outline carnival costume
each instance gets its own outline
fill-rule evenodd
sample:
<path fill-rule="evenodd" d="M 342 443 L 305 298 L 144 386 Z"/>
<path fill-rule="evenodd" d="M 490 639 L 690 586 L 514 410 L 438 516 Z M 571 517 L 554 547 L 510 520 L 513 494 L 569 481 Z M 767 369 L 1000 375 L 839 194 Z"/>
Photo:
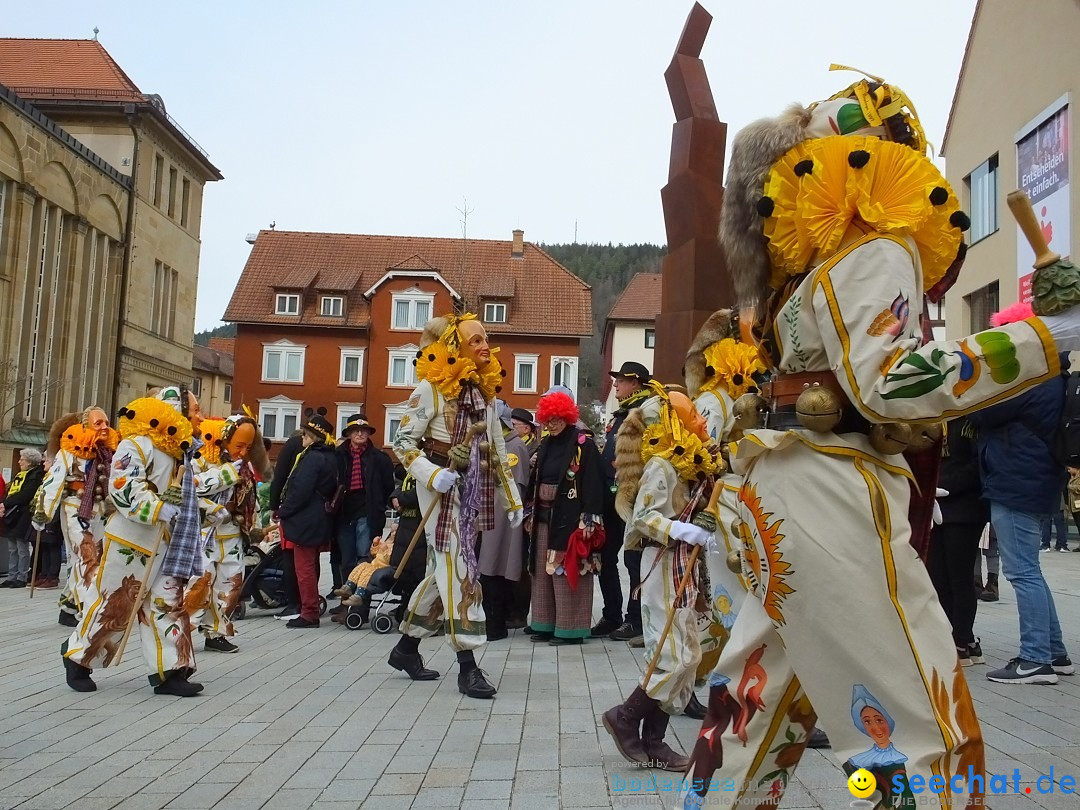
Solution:
<path fill-rule="evenodd" d="M 406 671 L 415 679 L 431 679 L 439 675 L 422 667 L 416 647 L 418 641 L 443 629 L 460 662 L 459 689 L 475 697 L 492 697 L 495 692 L 475 666 L 471 651 L 487 641 L 476 549 L 479 532 L 494 528 L 495 499 L 502 498 L 512 526 L 521 524 L 523 514 L 519 492 L 507 462 L 501 424 L 494 405 L 505 374 L 487 345 L 485 332 L 473 314 L 432 319 L 426 324 L 416 362 L 419 383 L 409 400 L 393 442 L 393 450 L 414 480 L 422 515 L 433 509 L 427 521 L 428 553 L 426 575 L 414 591 L 399 630 L 403 635 L 390 658 L 391 666 Z M 483 335 L 482 355 L 475 352 L 470 341 Z M 467 678 L 476 688 L 464 684 Z"/>
<path fill-rule="evenodd" d="M 757 308 L 752 333 L 773 372 L 768 430 L 754 431 L 740 442 L 731 465 L 746 478 L 739 494 L 744 569 L 755 595 L 744 602 L 715 671 L 706 717 L 685 778 L 693 791 L 685 806 L 698 806 L 715 776 L 739 786 L 731 800 L 746 804 L 778 803 L 819 715 L 842 763 L 867 747 L 863 727 L 853 723 L 852 693 L 870 693 L 890 717 L 891 744 L 905 755 L 907 776 L 944 777 L 944 800 L 960 805 L 980 792 L 950 778 L 985 769 L 981 733 L 946 621 L 925 569 L 909 543 L 909 467 L 902 454 L 912 433 L 910 424 L 940 421 L 1004 400 L 1060 373 L 1055 334 L 1079 335 L 1069 317 L 1035 318 L 959 340 L 922 343 L 918 323 L 924 295 L 937 301 L 959 272 L 967 222 L 949 185 L 925 155 L 926 141 L 910 101 L 896 88 L 874 79 L 860 81 L 825 102 L 752 124 L 735 138 L 721 223 L 721 239 L 742 305 Z"/>
<path fill-rule="evenodd" d="M 188 464 L 196 447 L 187 413 L 187 390 L 171 385 L 154 397 L 138 398 L 121 410 L 118 430 L 121 440 L 114 455 L 108 487 L 115 510 L 106 522 L 102 557 L 95 576 L 96 600 L 84 609 L 84 617 L 62 649 L 69 685 L 80 692 L 96 689 L 89 677 L 92 668 L 111 664 L 136 605 L 142 651 L 150 673 L 149 679 L 157 694 L 194 695 L 203 688 L 187 679 L 196 670 L 190 619 L 205 606 L 209 593 L 209 577 L 202 575 L 199 505 Z M 139 596 L 143 582 L 147 584 L 140 603 Z"/>
<path fill-rule="evenodd" d="M 80 414 L 67 414 L 52 425 L 48 446 L 53 462 L 42 483 L 40 494 L 41 511 L 34 516 L 35 527 L 42 527 L 54 518 L 58 508 L 61 512 L 60 524 L 67 550 L 68 568 L 66 583 L 59 600 L 61 624 L 76 627 L 86 607 L 96 600 L 95 577 L 100 560 L 104 529 L 105 505 L 110 465 L 119 440 L 118 434 L 110 427 L 102 409 L 93 407 Z M 103 424 L 99 431 L 90 427 L 89 418 L 98 413 Z"/>
<path fill-rule="evenodd" d="M 626 547 L 642 549 L 641 606 L 646 663 L 653 661 L 670 611 L 674 612 L 669 634 L 664 640 L 656 667 L 624 703 L 609 710 L 601 718 L 623 756 L 629 761 L 666 770 L 683 770 L 688 760 L 663 742 L 670 714 L 680 714 L 691 697 L 701 656 L 698 625 L 699 575 L 691 573 L 688 587 L 680 594 L 678 590 L 691 563 L 691 547 L 704 546 L 707 555 L 716 552 L 716 519 L 706 509 L 722 465 L 717 449 L 706 432 L 705 422 L 686 395 L 673 392 L 663 397 L 660 420 L 639 433 L 638 452 L 644 465 L 640 475 L 629 465 L 621 465 L 617 471 L 620 501 L 633 501 L 632 511 L 622 513 L 627 524 Z M 620 455 L 631 440 L 635 423 L 627 419 L 619 433 Z"/>

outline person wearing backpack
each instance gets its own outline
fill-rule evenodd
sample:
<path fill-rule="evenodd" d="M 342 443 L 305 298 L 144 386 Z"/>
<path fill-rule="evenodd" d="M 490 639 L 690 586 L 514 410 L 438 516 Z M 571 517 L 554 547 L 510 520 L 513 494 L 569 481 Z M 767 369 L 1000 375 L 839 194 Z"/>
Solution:
<path fill-rule="evenodd" d="M 1057 458 L 1058 434 L 1065 402 L 1065 376 L 1053 377 L 1014 398 L 967 415 L 978 432 L 978 448 L 984 499 L 990 502 L 991 519 L 997 538 L 1003 573 L 1015 591 L 1020 629 L 1020 652 L 1005 667 L 986 673 L 989 680 L 1001 683 L 1058 683 L 1058 675 L 1072 675 L 1075 671 L 1063 642 L 1054 600 L 1041 569 L 1039 552 L 1043 534 L 1059 504 L 1066 476 L 1063 463 Z M 1068 369 L 1068 356 L 1061 355 L 1061 368 Z"/>

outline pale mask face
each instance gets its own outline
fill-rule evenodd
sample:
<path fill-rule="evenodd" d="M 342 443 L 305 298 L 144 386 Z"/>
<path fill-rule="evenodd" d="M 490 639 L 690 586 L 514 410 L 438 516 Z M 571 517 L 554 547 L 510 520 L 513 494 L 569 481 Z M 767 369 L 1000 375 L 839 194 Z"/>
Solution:
<path fill-rule="evenodd" d="M 203 417 L 198 400 L 193 393 L 188 392 L 188 419 L 192 426 L 193 432 L 198 433 Z"/>
<path fill-rule="evenodd" d="M 86 426 L 90 429 L 94 431 L 96 440 L 103 441 L 107 439 L 109 434 L 110 423 L 106 413 L 99 409 L 95 409 L 89 412 Z"/>
<path fill-rule="evenodd" d="M 255 427 L 249 423 L 243 422 L 238 425 L 233 432 L 226 445 L 226 449 L 230 457 L 234 460 L 242 460 L 246 459 L 251 447 L 255 440 L 256 434 Z"/>
<path fill-rule="evenodd" d="M 478 368 L 483 368 L 490 362 L 491 354 L 486 329 L 477 320 L 463 321 L 458 327 L 462 355 L 472 360 Z"/>

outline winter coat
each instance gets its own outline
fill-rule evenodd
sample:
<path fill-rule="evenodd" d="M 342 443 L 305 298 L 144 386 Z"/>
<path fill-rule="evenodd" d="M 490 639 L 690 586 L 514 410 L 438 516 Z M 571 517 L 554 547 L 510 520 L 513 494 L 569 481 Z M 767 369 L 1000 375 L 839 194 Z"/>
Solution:
<path fill-rule="evenodd" d="M 962 435 L 971 431 L 963 417 L 949 422 L 947 429 L 946 454 L 943 456 L 939 474 L 938 487 L 948 491 L 949 495 L 938 499 L 944 524 L 971 523 L 982 525 L 989 521 L 989 505 L 982 497 L 982 487 L 976 443 L 974 437 Z"/>
<path fill-rule="evenodd" d="M 414 480 L 409 477 L 401 486 L 392 493 L 391 498 L 397 498 L 400 506 L 399 522 L 397 528 L 397 538 L 394 544 L 390 563 L 395 572 L 421 520 L 421 515 Z M 418 583 L 424 578 L 426 570 L 427 548 L 426 531 L 421 533 L 402 575 L 402 580 Z"/>
<path fill-rule="evenodd" d="M 33 515 L 33 501 L 44 477 L 44 469 L 40 463 L 14 475 L 9 490 L 21 479 L 21 484 L 17 491 L 7 496 L 4 500 L 5 512 L 3 520 L 3 531 L 8 537 L 23 540 L 29 530 Z"/>
<path fill-rule="evenodd" d="M 1051 514 L 1059 509 L 1066 476 L 1065 467 L 1054 459 L 1052 449 L 1064 403 L 1065 377 L 1059 376 L 1040 384 L 1015 397 L 985 409 L 971 413 L 968 417 L 978 430 L 978 451 L 984 498 L 1015 510 L 1037 514 Z"/>
<path fill-rule="evenodd" d="M 394 488 L 393 463 L 389 455 L 379 448 L 370 444 L 360 457 L 365 499 L 362 504 L 354 497 L 349 497 L 354 494 L 345 491 L 337 521 L 352 522 L 365 512 L 371 538 L 381 536 L 386 522 L 385 511 Z M 348 488 L 351 478 L 353 454 L 347 440 L 335 450 L 340 485 Z"/>
<path fill-rule="evenodd" d="M 301 454 L 286 483 L 283 497 L 278 512 L 282 524 L 284 537 L 291 543 L 304 547 L 321 546 L 332 540 L 333 518 L 326 510 L 326 502 L 332 499 L 338 485 L 338 469 L 333 447 L 323 443 L 315 443 Z"/>
<path fill-rule="evenodd" d="M 602 517 L 604 509 L 604 493 L 606 485 L 602 470 L 602 458 L 593 441 L 573 427 L 568 427 L 564 430 L 575 431 L 571 441 L 579 445 L 581 450 L 580 469 L 571 477 L 564 473 L 560 478 L 548 521 L 548 550 L 565 551 L 570 537 L 578 527 L 583 513 Z M 537 453 L 537 462 L 530 478 L 529 493 L 533 518 L 529 543 L 535 549 L 539 502 L 539 477 L 553 438 L 547 435 L 543 440 Z"/>
<path fill-rule="evenodd" d="M 287 440 L 277 458 L 273 478 L 270 484 L 269 493 L 269 507 L 271 512 L 277 512 L 280 508 L 283 489 L 293 469 L 297 457 L 303 449 L 301 432 L 297 432 Z"/>

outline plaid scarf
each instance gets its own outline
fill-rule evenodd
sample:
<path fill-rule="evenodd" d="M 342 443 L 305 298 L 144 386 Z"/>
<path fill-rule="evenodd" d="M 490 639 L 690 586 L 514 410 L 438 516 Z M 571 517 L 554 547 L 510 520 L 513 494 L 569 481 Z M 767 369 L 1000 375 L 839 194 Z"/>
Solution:
<path fill-rule="evenodd" d="M 163 575 L 176 577 L 184 580 L 202 575 L 203 570 L 203 556 L 201 528 L 201 518 L 194 486 L 194 477 L 191 467 L 195 451 L 201 446 L 201 442 L 193 439 L 193 446 L 184 453 L 179 512 L 172 530 L 161 571 Z"/>
<path fill-rule="evenodd" d="M 95 447 L 96 457 L 90 460 L 84 478 L 84 486 L 77 514 L 85 529 L 93 518 L 95 490 L 99 478 L 104 480 L 107 486 L 113 454 L 112 449 L 99 442 Z"/>
<path fill-rule="evenodd" d="M 469 581 L 475 583 L 478 575 L 476 544 L 479 532 L 495 528 L 494 491 L 494 476 L 490 463 L 487 470 L 482 469 L 480 443 L 489 440 L 482 434 L 472 436 L 471 440 L 469 465 L 455 488 L 441 496 L 440 513 L 435 532 L 435 549 L 439 552 L 449 551 L 453 524 L 453 501 L 456 494 L 460 494 L 461 504 L 458 532 Z M 485 420 L 487 404 L 476 385 L 464 384 L 458 399 L 458 408 L 451 445 L 465 441 L 471 423 Z"/>
<path fill-rule="evenodd" d="M 672 592 L 677 593 L 683 577 L 688 569 L 692 545 L 677 540 L 665 550 L 672 552 Z M 695 575 L 691 577 L 683 594 L 673 602 L 673 609 L 695 606 L 703 586 L 702 579 L 705 572 L 704 557 L 699 553 Z M 707 502 L 712 486 L 712 479 L 699 483 L 694 489 L 688 502 L 675 519 L 682 522 L 690 522 L 697 507 L 704 497 Z M 642 584 L 650 576 L 663 559 L 663 554 L 659 554 L 650 569 L 641 579 Z M 640 592 L 640 584 L 633 594 L 636 598 Z M 704 580 L 707 582 L 707 573 Z"/>

